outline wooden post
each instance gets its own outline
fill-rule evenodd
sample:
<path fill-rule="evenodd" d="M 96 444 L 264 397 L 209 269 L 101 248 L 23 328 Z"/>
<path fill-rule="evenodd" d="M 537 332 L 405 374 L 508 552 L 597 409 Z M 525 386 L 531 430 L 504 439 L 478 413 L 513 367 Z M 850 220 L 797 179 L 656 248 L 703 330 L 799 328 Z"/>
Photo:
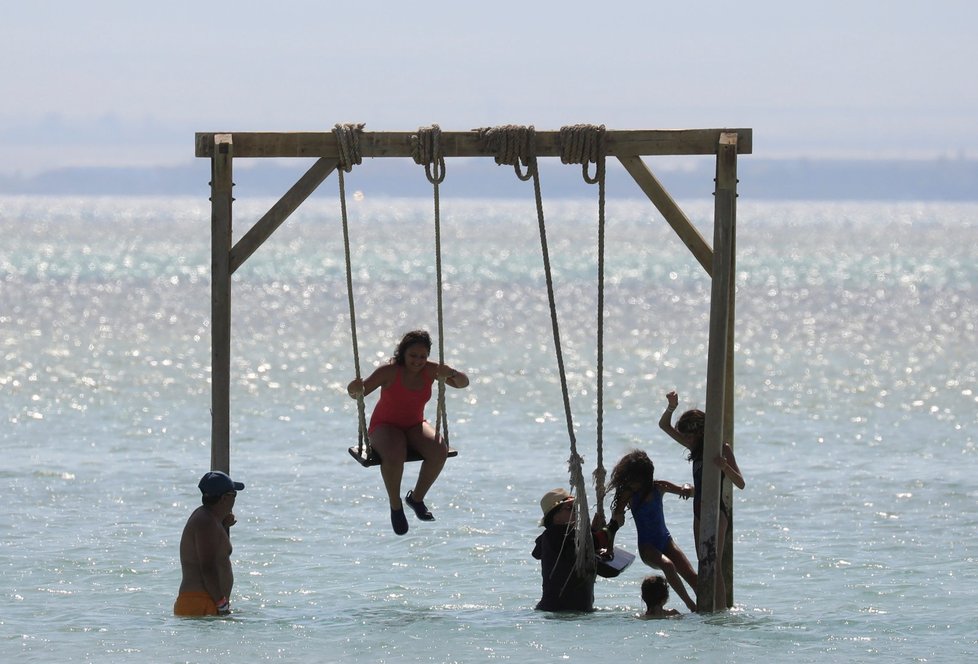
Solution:
<path fill-rule="evenodd" d="M 735 413 L 735 335 L 736 265 L 736 188 L 737 184 L 736 171 L 736 152 L 731 156 L 734 163 L 732 171 L 727 173 L 722 185 L 730 210 L 729 265 L 730 272 L 728 304 L 727 346 L 723 433 L 722 441 L 730 443 L 731 447 L 735 447 L 734 433 Z M 727 527 L 724 540 L 724 550 L 722 554 L 722 571 L 726 580 L 726 608 L 731 608 L 734 602 L 733 551 L 733 536 L 734 508 L 732 483 L 728 480 L 723 482 L 721 489 L 721 495 L 728 512 Z"/>
<path fill-rule="evenodd" d="M 230 377 L 231 281 L 230 256 L 232 233 L 232 172 L 233 150 L 232 136 L 228 134 L 218 134 L 214 136 L 215 150 L 212 159 L 211 193 L 212 223 L 212 365 L 211 369 L 212 389 L 212 424 L 211 469 L 230 473 L 229 449 L 230 445 Z"/>
<path fill-rule="evenodd" d="M 733 286 L 733 260 L 735 220 L 737 134 L 723 133 L 720 137 L 717 153 L 714 226 L 714 264 L 712 272 L 711 306 L 706 405 L 706 415 L 700 525 L 699 567 L 697 597 L 697 607 L 700 612 L 709 612 L 721 607 L 715 607 L 715 574 L 723 571 L 717 567 L 718 558 L 723 552 L 717 552 L 717 535 L 721 486 L 719 469 L 712 461 L 720 454 L 723 440 L 728 387 L 728 358 L 731 347 L 730 343 L 732 307 L 731 298 Z"/>

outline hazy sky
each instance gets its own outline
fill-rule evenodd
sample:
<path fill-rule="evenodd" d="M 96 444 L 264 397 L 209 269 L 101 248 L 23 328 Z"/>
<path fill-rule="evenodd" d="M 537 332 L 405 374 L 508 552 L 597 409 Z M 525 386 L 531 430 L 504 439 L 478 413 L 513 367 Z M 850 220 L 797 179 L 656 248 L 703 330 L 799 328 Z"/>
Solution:
<path fill-rule="evenodd" d="M 753 127 L 755 156 L 978 156 L 978 4 L 972 0 L 822 0 L 804 3 L 779 0 L 716 2 L 635 0 L 590 2 L 367 0 L 268 1 L 5 0 L 0 19 L 0 172 L 30 172 L 42 168 L 83 164 L 175 164 L 192 160 L 194 131 L 328 130 L 337 122 L 364 122 L 372 130 L 409 130 L 436 122 L 449 131 L 516 122 L 547 130 L 578 122 L 603 123 L 612 129 L 720 127 Z"/>

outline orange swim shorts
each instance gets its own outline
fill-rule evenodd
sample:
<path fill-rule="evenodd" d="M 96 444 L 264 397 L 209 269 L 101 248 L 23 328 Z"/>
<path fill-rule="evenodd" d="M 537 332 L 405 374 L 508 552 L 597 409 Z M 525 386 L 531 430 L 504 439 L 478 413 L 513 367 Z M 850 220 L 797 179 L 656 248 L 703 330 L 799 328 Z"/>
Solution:
<path fill-rule="evenodd" d="M 174 605 L 173 610 L 174 615 L 187 617 L 214 616 L 218 615 L 217 605 L 207 592 L 199 591 L 186 591 L 179 593 Z"/>

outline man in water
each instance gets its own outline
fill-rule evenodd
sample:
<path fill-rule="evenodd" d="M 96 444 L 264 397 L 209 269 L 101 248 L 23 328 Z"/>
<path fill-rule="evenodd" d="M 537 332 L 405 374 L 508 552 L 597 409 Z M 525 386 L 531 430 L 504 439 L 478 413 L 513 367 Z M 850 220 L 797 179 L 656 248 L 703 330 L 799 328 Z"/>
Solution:
<path fill-rule="evenodd" d="M 191 514 L 182 533 L 180 548 L 182 580 L 173 610 L 176 616 L 202 616 L 225 615 L 230 614 L 229 599 L 233 583 L 233 576 L 230 558 L 232 550 L 228 531 L 236 521 L 232 512 L 237 492 L 244 489 L 244 484 L 232 481 L 228 475 L 219 471 L 211 471 L 204 475 L 198 485 L 202 495 L 202 505 Z"/>

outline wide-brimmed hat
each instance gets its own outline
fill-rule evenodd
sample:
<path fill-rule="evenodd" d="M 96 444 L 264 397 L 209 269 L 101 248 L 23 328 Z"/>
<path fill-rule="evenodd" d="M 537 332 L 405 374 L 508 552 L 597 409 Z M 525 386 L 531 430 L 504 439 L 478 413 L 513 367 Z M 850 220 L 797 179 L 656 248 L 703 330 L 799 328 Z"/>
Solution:
<path fill-rule="evenodd" d="M 547 517 L 552 511 L 563 503 L 574 499 L 572 495 L 562 488 L 555 488 L 545 494 L 540 502 L 543 515 L 538 524 L 543 526 Z"/>

